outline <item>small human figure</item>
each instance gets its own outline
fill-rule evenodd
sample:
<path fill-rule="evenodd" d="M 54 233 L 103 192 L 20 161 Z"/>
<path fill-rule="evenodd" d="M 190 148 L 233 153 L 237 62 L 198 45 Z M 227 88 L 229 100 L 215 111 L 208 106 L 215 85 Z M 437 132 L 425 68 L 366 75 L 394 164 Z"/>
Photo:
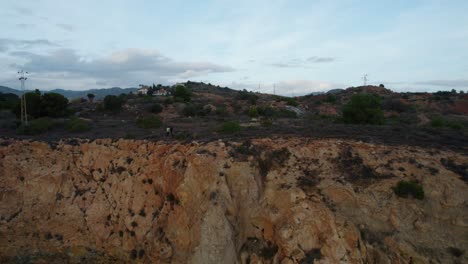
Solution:
<path fill-rule="evenodd" d="M 171 132 L 171 128 L 169 127 L 167 127 L 166 130 L 166 136 L 169 136 Z"/>

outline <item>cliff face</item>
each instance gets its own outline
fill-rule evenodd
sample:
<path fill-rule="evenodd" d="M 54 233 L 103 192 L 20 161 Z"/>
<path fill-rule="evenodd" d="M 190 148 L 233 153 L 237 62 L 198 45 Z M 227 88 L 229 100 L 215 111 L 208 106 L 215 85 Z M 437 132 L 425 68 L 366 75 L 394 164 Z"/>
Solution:
<path fill-rule="evenodd" d="M 0 140 L 0 262 L 70 263 L 123 262 L 162 263 L 311 263 L 393 263 L 467 262 L 468 224 L 466 171 L 467 155 L 462 153 L 412 147 L 375 145 L 349 141 L 294 139 L 261 139 L 250 142 L 230 143 L 220 141 L 207 143 L 175 144 L 126 140 L 103 140 L 76 142 L 70 141 L 51 145 L 41 142 Z M 401 180 L 417 180 L 426 194 L 422 200 L 398 197 L 392 188 Z"/>

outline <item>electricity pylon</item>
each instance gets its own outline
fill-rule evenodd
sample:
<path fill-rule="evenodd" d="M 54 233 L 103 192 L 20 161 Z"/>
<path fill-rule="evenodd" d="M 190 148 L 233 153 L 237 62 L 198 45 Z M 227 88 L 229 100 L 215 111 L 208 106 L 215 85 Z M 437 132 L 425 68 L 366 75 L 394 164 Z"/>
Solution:
<path fill-rule="evenodd" d="M 368 74 L 364 74 L 362 78 L 363 80 L 364 86 L 368 85 L 367 84 L 368 78 Z"/>
<path fill-rule="evenodd" d="M 19 80 L 21 81 L 21 90 L 23 93 L 21 97 L 21 124 L 27 126 L 28 124 L 27 110 L 26 99 L 25 82 L 27 79 L 28 78 L 24 75 L 29 73 L 28 72 L 24 72 L 23 70 L 17 72 L 20 76 Z"/>

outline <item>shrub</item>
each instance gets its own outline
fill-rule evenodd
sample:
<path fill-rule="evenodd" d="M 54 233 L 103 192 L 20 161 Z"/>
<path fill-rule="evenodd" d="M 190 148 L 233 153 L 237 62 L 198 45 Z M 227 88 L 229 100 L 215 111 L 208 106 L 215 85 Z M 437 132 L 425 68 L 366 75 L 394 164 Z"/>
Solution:
<path fill-rule="evenodd" d="M 123 100 L 122 97 L 118 97 L 114 95 L 107 95 L 104 99 L 103 104 L 104 102 L 104 109 L 109 111 L 116 112 L 121 110 L 123 104 Z"/>
<path fill-rule="evenodd" d="M 63 96 L 63 95 L 56 93 L 46 93 L 42 95 L 40 103 L 40 108 L 41 116 L 60 117 L 65 115 L 68 104 L 68 99 Z"/>
<path fill-rule="evenodd" d="M 15 94 L 9 93 L 1 93 L 0 91 L 0 109 L 12 109 L 20 102 L 20 98 Z"/>
<path fill-rule="evenodd" d="M 405 112 L 411 110 L 411 106 L 404 103 L 399 99 L 397 98 L 386 98 L 382 103 L 382 108 L 385 110 L 390 111 L 394 111 L 400 113 Z"/>
<path fill-rule="evenodd" d="M 462 129 L 464 127 L 462 122 L 453 120 L 450 120 L 446 122 L 446 126 L 453 129 Z"/>
<path fill-rule="evenodd" d="M 204 116 L 208 115 L 211 111 L 211 107 L 203 107 L 203 105 L 199 104 L 189 104 L 187 105 L 186 105 L 182 112 L 184 116 Z"/>
<path fill-rule="evenodd" d="M 370 94 L 356 94 L 352 96 L 350 101 L 344 106 L 343 111 L 343 118 L 344 122 L 348 123 L 361 124 L 371 124 L 378 125 L 383 124 L 384 120 L 383 112 L 381 108 L 380 97 Z"/>
<path fill-rule="evenodd" d="M 256 107 L 250 107 L 249 111 L 248 112 L 249 117 L 253 118 L 258 117 L 258 112 Z"/>
<path fill-rule="evenodd" d="M 152 113 L 157 114 L 161 112 L 162 112 L 163 108 L 162 105 L 161 105 L 157 103 L 153 105 L 150 110 L 151 110 Z"/>
<path fill-rule="evenodd" d="M 442 117 L 438 116 L 434 117 L 433 117 L 431 121 L 431 126 L 434 127 L 443 127 L 444 125 L 444 121 Z"/>
<path fill-rule="evenodd" d="M 31 120 L 27 126 L 22 125 L 17 129 L 17 133 L 20 134 L 31 135 L 35 135 L 43 133 L 51 129 L 55 126 L 55 122 L 50 118 L 46 117 L 42 117 L 37 119 Z"/>
<path fill-rule="evenodd" d="M 250 104 L 255 105 L 258 99 L 258 96 L 251 92 L 246 91 L 245 89 L 241 91 L 240 90 L 236 98 L 240 100 L 245 100 L 249 102 Z"/>
<path fill-rule="evenodd" d="M 174 99 L 171 97 L 169 97 L 165 99 L 164 102 L 165 105 L 173 104 L 174 103 Z"/>
<path fill-rule="evenodd" d="M 412 197 L 420 200 L 424 199 L 424 191 L 421 185 L 414 181 L 399 181 L 396 187 L 393 188 L 394 191 L 396 195 L 400 197 L 407 198 L 411 195 Z"/>
<path fill-rule="evenodd" d="M 152 128 L 158 128 L 162 126 L 162 122 L 160 118 L 156 116 L 152 115 L 151 116 L 140 118 L 137 119 L 136 123 L 138 127 L 147 129 Z"/>
<path fill-rule="evenodd" d="M 215 110 L 216 115 L 223 117 L 227 116 L 228 115 L 228 111 L 226 107 L 224 106 L 220 106 L 222 107 L 217 107 L 216 112 Z"/>
<path fill-rule="evenodd" d="M 335 104 L 337 100 L 336 96 L 332 94 L 327 94 L 326 99 L 325 97 L 324 102 L 330 103 L 331 104 Z"/>
<path fill-rule="evenodd" d="M 89 93 L 87 94 L 88 100 L 90 103 L 93 103 L 93 101 L 95 97 L 95 95 L 91 93 Z"/>
<path fill-rule="evenodd" d="M 434 127 L 448 127 L 454 129 L 462 129 L 464 126 L 463 122 L 455 120 L 448 120 L 444 118 L 441 116 L 436 116 L 431 119 L 431 126 Z"/>
<path fill-rule="evenodd" d="M 219 130 L 222 133 L 236 133 L 241 131 L 241 127 L 239 123 L 240 122 L 234 121 L 226 121 L 228 122 L 224 122 Z"/>
<path fill-rule="evenodd" d="M 177 85 L 175 89 L 174 96 L 176 100 L 178 99 L 185 102 L 189 102 L 191 99 L 191 94 L 190 90 L 182 85 Z"/>
<path fill-rule="evenodd" d="M 71 132 L 83 132 L 87 131 L 91 129 L 89 123 L 82 119 L 78 118 L 75 117 L 67 121 L 67 122 L 65 126 L 66 129 Z"/>
<path fill-rule="evenodd" d="M 287 104 L 287 105 L 295 107 L 296 107 L 300 104 L 293 98 L 286 98 L 285 100 Z"/>

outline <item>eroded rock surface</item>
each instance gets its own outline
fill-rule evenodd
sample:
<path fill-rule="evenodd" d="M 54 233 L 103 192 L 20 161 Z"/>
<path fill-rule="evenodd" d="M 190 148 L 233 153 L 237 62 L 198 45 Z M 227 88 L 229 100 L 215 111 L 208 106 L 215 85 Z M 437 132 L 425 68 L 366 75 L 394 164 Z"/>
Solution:
<path fill-rule="evenodd" d="M 466 170 L 468 161 L 466 153 L 402 146 L 389 146 L 337 140 L 283 139 L 279 138 L 233 143 L 221 142 L 178 144 L 126 140 L 64 141 L 54 145 L 40 142 L 0 140 L 0 262 L 70 263 L 244 263 L 467 263 L 468 223 Z M 417 180 L 424 188 L 425 196 L 422 200 L 397 197 L 392 188 L 401 180 Z"/>

